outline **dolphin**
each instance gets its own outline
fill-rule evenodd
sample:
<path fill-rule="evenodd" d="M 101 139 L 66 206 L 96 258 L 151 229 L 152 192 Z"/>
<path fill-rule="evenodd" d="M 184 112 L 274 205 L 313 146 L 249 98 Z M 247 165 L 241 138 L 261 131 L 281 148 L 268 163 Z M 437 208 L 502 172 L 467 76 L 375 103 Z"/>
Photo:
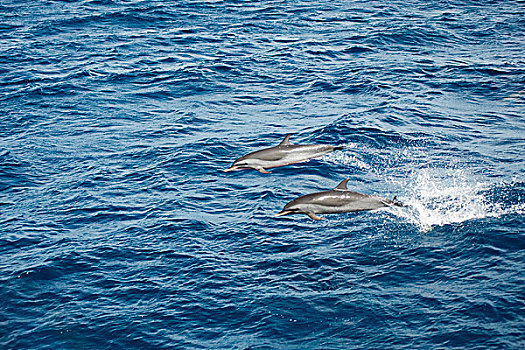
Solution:
<path fill-rule="evenodd" d="M 293 145 L 289 143 L 289 139 L 292 134 L 288 134 L 278 146 L 264 149 L 247 154 L 235 160 L 231 167 L 224 170 L 224 172 L 228 172 L 245 169 L 254 169 L 265 174 L 270 172 L 265 168 L 273 168 L 297 163 L 322 156 L 333 151 L 343 149 L 343 146 L 335 146 L 322 144 L 306 145 Z"/>
<path fill-rule="evenodd" d="M 376 196 L 369 195 L 356 192 L 347 189 L 347 184 L 350 179 L 345 179 L 332 190 L 308 194 L 297 198 L 286 204 L 282 211 L 276 214 L 276 217 L 285 215 L 298 214 L 305 214 L 315 221 L 323 219 L 315 214 L 326 214 L 361 211 L 372 210 L 384 207 L 400 206 L 402 207 L 406 206 L 396 199 L 390 200 Z"/>

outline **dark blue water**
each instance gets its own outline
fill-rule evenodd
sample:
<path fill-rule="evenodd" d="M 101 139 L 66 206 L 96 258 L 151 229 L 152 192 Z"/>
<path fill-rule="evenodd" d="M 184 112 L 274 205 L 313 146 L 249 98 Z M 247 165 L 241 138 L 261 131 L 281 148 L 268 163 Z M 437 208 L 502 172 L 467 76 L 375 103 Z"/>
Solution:
<path fill-rule="evenodd" d="M 525 4 L 517 1 L 36 1 L 0 1 L 0 345 L 1 349 L 524 349 L 525 340 Z M 352 190 L 391 198 L 396 195 L 410 207 L 327 216 L 317 223 L 306 216 L 272 217 L 296 196 L 332 188 L 346 177 Z M 291 143 L 324 143 L 347 146 L 320 159 L 276 169 L 266 176 L 255 171 L 223 173 L 234 159 L 249 152 L 278 144 L 286 133 L 293 133 Z"/>

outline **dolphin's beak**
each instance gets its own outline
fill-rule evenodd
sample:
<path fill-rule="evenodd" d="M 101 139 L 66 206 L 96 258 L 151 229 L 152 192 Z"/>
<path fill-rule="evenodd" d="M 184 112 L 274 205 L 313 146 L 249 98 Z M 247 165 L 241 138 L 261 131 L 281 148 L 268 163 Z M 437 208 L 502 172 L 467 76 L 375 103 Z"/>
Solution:
<path fill-rule="evenodd" d="M 238 169 L 238 168 L 233 166 L 229 168 L 222 170 L 225 172 L 229 172 L 234 171 Z"/>
<path fill-rule="evenodd" d="M 284 210 L 274 215 L 274 217 L 277 217 L 289 214 L 292 212 L 288 210 Z"/>

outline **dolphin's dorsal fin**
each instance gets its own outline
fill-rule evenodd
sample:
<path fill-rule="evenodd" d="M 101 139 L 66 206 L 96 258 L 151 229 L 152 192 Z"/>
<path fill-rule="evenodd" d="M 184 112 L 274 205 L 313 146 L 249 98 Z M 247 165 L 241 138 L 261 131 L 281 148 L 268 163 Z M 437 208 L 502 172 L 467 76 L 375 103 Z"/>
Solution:
<path fill-rule="evenodd" d="M 280 144 L 279 146 L 283 146 L 291 144 L 289 142 L 289 139 L 292 134 L 287 134 L 283 140 Z"/>
<path fill-rule="evenodd" d="M 349 180 L 350 179 L 345 179 L 335 187 L 334 190 L 347 190 L 347 184 Z"/>

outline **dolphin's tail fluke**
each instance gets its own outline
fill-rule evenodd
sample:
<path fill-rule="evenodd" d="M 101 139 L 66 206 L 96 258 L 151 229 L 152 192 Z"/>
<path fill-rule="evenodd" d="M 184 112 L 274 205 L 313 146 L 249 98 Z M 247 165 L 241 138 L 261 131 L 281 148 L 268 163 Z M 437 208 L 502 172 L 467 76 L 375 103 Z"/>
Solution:
<path fill-rule="evenodd" d="M 407 205 L 397 199 L 397 196 L 394 196 L 394 198 L 392 200 L 393 205 L 396 206 L 403 207 L 407 207 Z"/>

